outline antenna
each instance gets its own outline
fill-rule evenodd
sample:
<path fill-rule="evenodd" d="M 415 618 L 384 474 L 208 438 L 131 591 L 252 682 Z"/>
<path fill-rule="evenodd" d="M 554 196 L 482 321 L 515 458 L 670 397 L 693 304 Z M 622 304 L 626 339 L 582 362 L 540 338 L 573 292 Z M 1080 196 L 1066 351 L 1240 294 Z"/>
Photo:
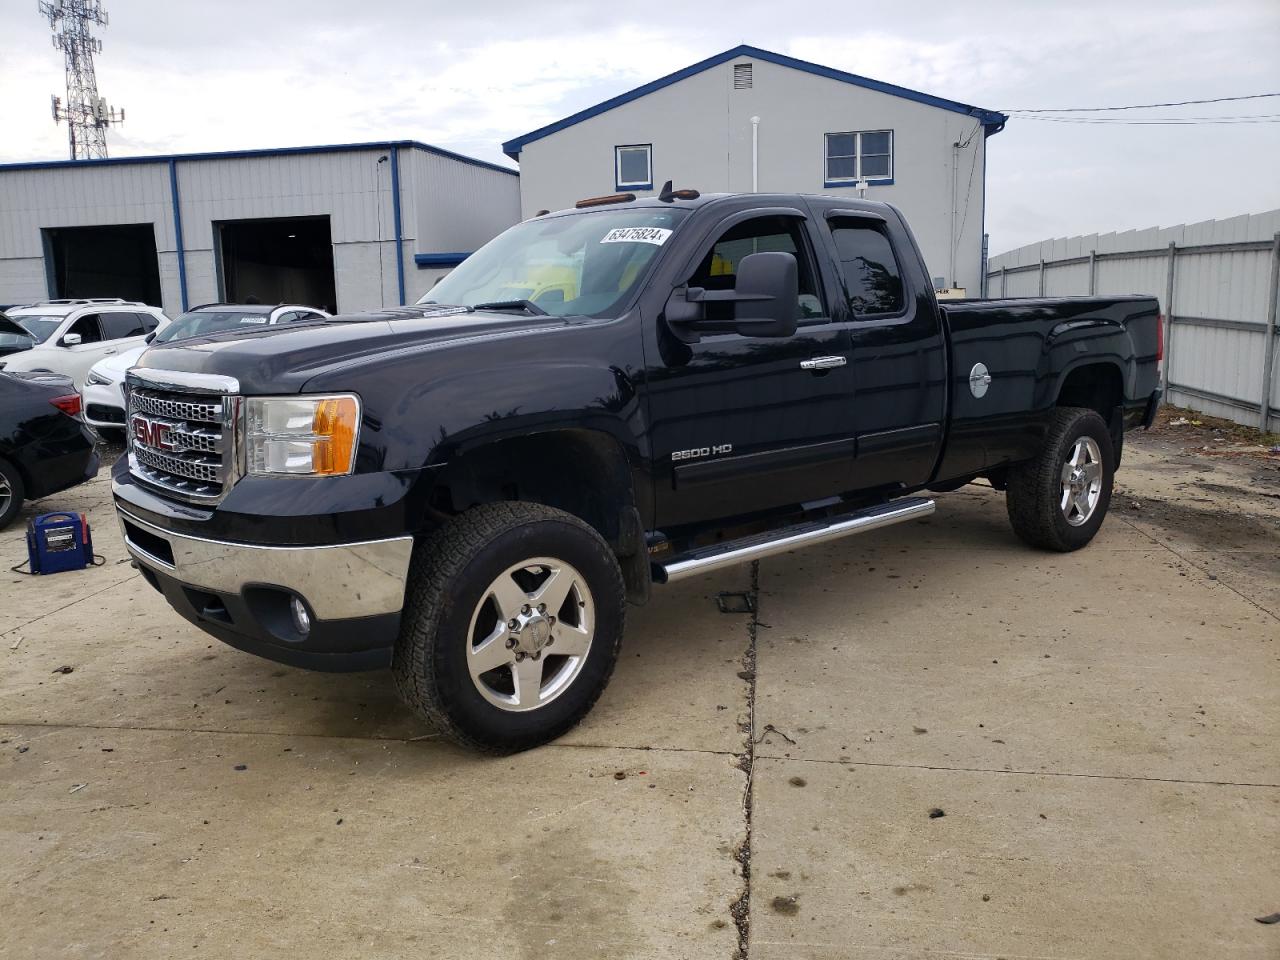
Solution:
<path fill-rule="evenodd" d="M 125 110 L 112 107 L 98 95 L 93 56 L 102 50 L 102 42 L 90 34 L 92 25 L 108 26 L 108 15 L 99 0 L 38 0 L 38 11 L 48 19 L 53 33 L 53 45 L 64 52 L 66 84 L 66 102 L 56 95 L 52 97 L 52 114 L 55 122 L 67 121 L 71 159 L 107 158 L 106 130 L 109 125 L 125 121 Z"/>

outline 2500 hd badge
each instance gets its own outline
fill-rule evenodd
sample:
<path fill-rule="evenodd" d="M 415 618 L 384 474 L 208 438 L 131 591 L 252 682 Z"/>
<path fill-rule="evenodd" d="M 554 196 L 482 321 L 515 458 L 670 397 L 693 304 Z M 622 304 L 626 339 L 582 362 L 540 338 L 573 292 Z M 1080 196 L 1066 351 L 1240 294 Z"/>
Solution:
<path fill-rule="evenodd" d="M 671 455 L 671 461 L 678 461 L 694 459 L 716 455 L 723 455 L 731 453 L 733 448 L 731 442 L 708 447 L 704 447 L 673 451 Z"/>
<path fill-rule="evenodd" d="M 584 717 L 602 694 L 618 660 L 627 603 L 648 602 L 653 586 L 924 517 L 935 511 L 933 496 L 982 478 L 1005 494 L 1013 533 L 1037 548 L 1064 552 L 1087 546 L 1105 519 L 1127 429 L 1150 425 L 1160 398 L 1161 324 L 1157 300 L 1144 296 L 938 301 L 913 236 L 897 208 L 864 200 L 788 194 L 712 195 L 666 190 L 654 198 L 604 197 L 523 221 L 477 250 L 412 306 L 293 323 L 234 328 L 150 347 L 128 374 L 129 451 L 113 469 L 113 492 L 127 547 L 142 575 L 186 619 L 234 647 L 294 666 L 332 671 L 390 668 L 402 697 L 419 718 L 453 740 L 494 753 L 526 749 L 558 737 Z"/>

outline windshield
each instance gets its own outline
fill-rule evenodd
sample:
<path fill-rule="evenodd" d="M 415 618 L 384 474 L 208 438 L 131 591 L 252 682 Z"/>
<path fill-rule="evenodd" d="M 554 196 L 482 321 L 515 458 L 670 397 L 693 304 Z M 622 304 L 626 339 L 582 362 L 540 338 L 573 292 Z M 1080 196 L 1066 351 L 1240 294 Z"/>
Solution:
<path fill-rule="evenodd" d="M 153 343 L 165 343 L 197 336 L 215 333 L 242 326 L 249 328 L 268 325 L 269 313 L 248 313 L 236 310 L 222 311 L 203 310 L 184 314 L 176 319 L 157 334 Z"/>
<path fill-rule="evenodd" d="M 526 221 L 514 226 L 478 250 L 444 278 L 418 302 L 474 307 L 479 304 L 527 300 L 549 314 L 614 317 L 678 224 L 688 215 L 686 210 L 646 208 L 602 211 Z"/>
<path fill-rule="evenodd" d="M 43 343 L 57 330 L 64 320 L 66 316 L 50 315 L 23 314 L 25 315 L 10 315 L 12 319 L 29 332 L 37 343 Z"/>

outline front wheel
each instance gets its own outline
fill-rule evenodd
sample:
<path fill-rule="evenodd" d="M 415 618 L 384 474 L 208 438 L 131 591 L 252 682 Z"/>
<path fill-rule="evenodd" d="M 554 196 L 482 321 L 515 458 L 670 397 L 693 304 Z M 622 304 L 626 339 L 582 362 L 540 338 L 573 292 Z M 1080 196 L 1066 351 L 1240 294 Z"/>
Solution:
<path fill-rule="evenodd" d="M 1054 410 L 1042 449 L 1037 459 L 1009 468 L 1006 501 L 1008 514 L 1015 533 L 1029 544 L 1046 549 L 1064 552 L 1080 549 L 1091 541 L 1101 526 L 1111 499 L 1115 462 L 1110 432 L 1100 415 L 1091 409 L 1065 407 Z"/>
<path fill-rule="evenodd" d="M 591 709 L 606 685 L 616 662 L 624 625 L 624 586 L 616 558 L 598 532 L 568 513 L 536 504 L 511 502 L 481 505 L 455 518 L 415 549 L 393 669 L 402 698 L 421 716 L 455 742 L 489 752 L 514 752 L 548 742 L 571 728 Z"/>

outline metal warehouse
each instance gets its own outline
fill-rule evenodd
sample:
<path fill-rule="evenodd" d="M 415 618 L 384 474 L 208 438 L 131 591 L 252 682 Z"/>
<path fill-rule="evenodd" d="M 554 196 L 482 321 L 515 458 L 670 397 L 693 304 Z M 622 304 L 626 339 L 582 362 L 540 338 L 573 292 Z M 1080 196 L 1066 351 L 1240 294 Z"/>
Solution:
<path fill-rule="evenodd" d="M 519 219 L 519 185 L 517 172 L 412 140 L 379 143 L 0 165 L 0 303 L 29 302 L 49 297 L 119 296 L 163 307 L 171 317 L 203 301 L 299 302 L 345 312 L 412 302 L 467 254 Z"/>

